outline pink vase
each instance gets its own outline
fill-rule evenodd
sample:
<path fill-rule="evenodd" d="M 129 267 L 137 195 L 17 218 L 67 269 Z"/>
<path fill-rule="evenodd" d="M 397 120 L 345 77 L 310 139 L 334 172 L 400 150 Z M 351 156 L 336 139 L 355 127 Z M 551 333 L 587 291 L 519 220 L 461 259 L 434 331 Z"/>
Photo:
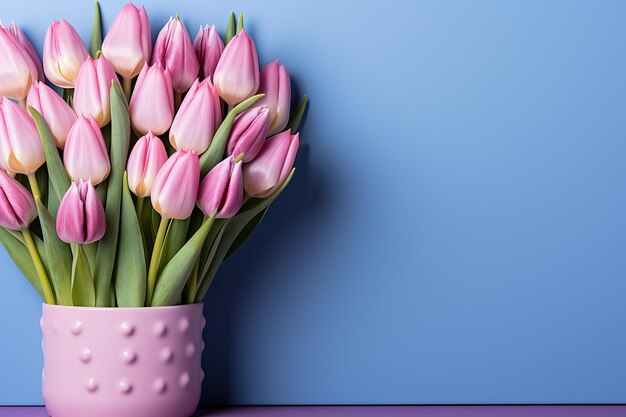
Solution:
<path fill-rule="evenodd" d="M 44 369 L 42 373 L 43 396 L 48 413 L 53 417 L 188 417 L 195 412 L 199 402 L 204 375 L 201 366 L 201 354 L 203 350 L 202 331 L 205 323 L 202 303 L 188 305 L 142 308 L 94 308 L 57 306 L 44 304 L 41 325 L 43 336 Z"/>

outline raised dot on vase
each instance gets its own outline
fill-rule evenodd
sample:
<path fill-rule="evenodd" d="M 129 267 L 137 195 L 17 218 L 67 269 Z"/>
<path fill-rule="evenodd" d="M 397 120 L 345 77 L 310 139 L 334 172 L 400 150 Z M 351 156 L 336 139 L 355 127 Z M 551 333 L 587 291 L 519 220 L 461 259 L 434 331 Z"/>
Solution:
<path fill-rule="evenodd" d="M 153 326 L 153 330 L 154 334 L 160 337 L 164 337 L 165 336 L 167 332 L 167 328 L 165 324 L 161 321 L 157 321 Z"/>
<path fill-rule="evenodd" d="M 131 364 L 135 362 L 137 358 L 137 356 L 135 352 L 129 349 L 125 349 L 124 351 L 123 349 L 121 356 L 123 361 L 129 364 Z"/>
<path fill-rule="evenodd" d="M 44 340 L 41 341 L 41 347 L 43 353 L 44 350 Z"/>
<path fill-rule="evenodd" d="M 132 336 L 134 332 L 135 328 L 131 323 L 124 321 L 126 322 L 121 323 L 120 328 L 121 331 L 123 335 L 128 336 Z"/>
<path fill-rule="evenodd" d="M 80 360 L 84 363 L 88 363 L 91 361 L 92 357 L 92 353 L 90 349 L 88 348 L 84 348 L 80 354 Z"/>
<path fill-rule="evenodd" d="M 204 381 L 205 377 L 205 374 L 203 370 L 201 370 L 200 373 L 200 377 L 201 381 Z"/>
<path fill-rule="evenodd" d="M 202 353 L 205 349 L 205 343 L 203 340 L 201 343 L 201 351 Z"/>
<path fill-rule="evenodd" d="M 94 392 L 98 389 L 98 385 L 94 378 L 92 377 L 90 378 L 88 378 L 85 383 L 85 388 L 90 392 Z"/>
<path fill-rule="evenodd" d="M 165 392 L 166 388 L 166 384 L 164 379 L 159 377 L 153 383 L 153 387 L 154 391 L 158 393 L 162 393 Z"/>
<path fill-rule="evenodd" d="M 201 318 L 201 327 L 203 330 L 206 325 L 206 320 L 203 315 Z"/>
<path fill-rule="evenodd" d="M 167 347 L 166 347 L 161 350 L 160 355 L 161 360 L 165 363 L 169 363 L 172 361 L 173 357 L 173 353 L 171 349 Z"/>
<path fill-rule="evenodd" d="M 71 333 L 76 336 L 81 334 L 83 330 L 83 322 L 80 320 L 76 320 L 74 324 L 72 325 L 71 329 Z"/>
<path fill-rule="evenodd" d="M 125 379 L 123 379 L 119 381 L 117 386 L 119 391 L 122 393 L 127 394 L 131 392 L 132 390 L 132 385 L 129 380 Z"/>
<path fill-rule="evenodd" d="M 44 322 L 43 315 L 40 319 L 40 327 L 43 332 L 44 330 Z"/>
<path fill-rule="evenodd" d="M 192 358 L 195 355 L 196 351 L 196 347 L 195 343 L 191 342 L 190 342 L 186 345 L 185 349 L 185 352 L 188 358 Z"/>
<path fill-rule="evenodd" d="M 187 372 L 182 373 L 179 380 L 179 384 L 181 388 L 185 388 L 189 386 L 190 380 L 190 374 Z"/>
<path fill-rule="evenodd" d="M 189 331 L 190 323 L 189 319 L 185 317 L 184 317 L 182 318 L 181 318 L 178 324 L 178 328 L 179 330 L 182 334 L 186 334 Z"/>

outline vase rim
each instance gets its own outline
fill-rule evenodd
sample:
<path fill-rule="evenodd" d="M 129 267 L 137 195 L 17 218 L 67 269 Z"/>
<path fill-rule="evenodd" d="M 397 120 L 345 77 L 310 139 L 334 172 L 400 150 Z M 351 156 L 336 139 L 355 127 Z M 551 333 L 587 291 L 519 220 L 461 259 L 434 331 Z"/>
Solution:
<path fill-rule="evenodd" d="M 133 307 L 96 307 L 74 306 L 58 305 L 54 304 L 42 303 L 42 308 L 47 309 L 72 309 L 86 311 L 110 311 L 114 310 L 133 311 L 163 311 L 179 309 L 184 308 L 194 308 L 198 306 L 202 306 L 203 308 L 204 302 L 198 302 L 198 303 L 167 306 Z"/>

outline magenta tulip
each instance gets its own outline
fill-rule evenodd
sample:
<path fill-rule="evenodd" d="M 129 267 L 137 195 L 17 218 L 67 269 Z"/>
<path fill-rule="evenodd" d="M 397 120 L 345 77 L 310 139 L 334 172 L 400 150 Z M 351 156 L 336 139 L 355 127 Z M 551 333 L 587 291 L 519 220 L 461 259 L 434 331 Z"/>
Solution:
<path fill-rule="evenodd" d="M 0 97 L 0 166 L 9 171 L 28 175 L 34 173 L 45 161 L 43 150 L 36 126 L 33 120 L 26 110 L 22 108 L 17 104 L 10 100 Z"/>
<path fill-rule="evenodd" d="M 258 101 L 256 105 L 267 105 L 270 111 L 271 123 L 268 135 L 273 135 L 285 129 L 289 120 L 291 97 L 291 90 L 290 77 L 284 65 L 278 66 L 278 61 L 274 61 L 263 68 L 260 74 L 260 85 L 258 93 L 263 93 L 266 95 Z"/>
<path fill-rule="evenodd" d="M 163 218 L 170 219 L 184 219 L 190 216 L 195 205 L 199 185 L 200 169 L 198 156 L 194 152 L 176 151 L 167 161 L 159 171 L 154 180 L 151 197 L 152 204 L 154 208 Z"/>
<path fill-rule="evenodd" d="M 33 83 L 39 79 L 38 60 L 34 62 L 29 52 L 20 41 L 20 35 L 24 41 L 30 44 L 14 24 L 10 29 L 2 25 L 0 29 L 0 71 L 0 94 L 9 98 L 22 101 L 27 95 Z"/>
<path fill-rule="evenodd" d="M 28 228 L 30 224 L 37 216 L 37 211 L 34 199 L 30 193 L 21 183 L 14 179 L 5 172 L 0 169 L 0 226 L 10 230 L 22 230 Z"/>
<path fill-rule="evenodd" d="M 102 47 L 102 53 L 111 63 L 117 72 L 125 79 L 131 79 L 139 74 L 145 63 L 150 61 L 150 57 L 152 48 L 150 26 L 147 14 L 144 7 L 138 8 L 129 1 L 120 11 L 115 17 L 103 42 Z"/>
<path fill-rule="evenodd" d="M 260 151 L 267 135 L 270 124 L 270 116 L 269 109 L 265 106 L 252 108 L 237 116 L 232 127 L 226 150 L 226 155 L 233 155 L 237 158 L 240 154 L 244 154 L 243 162 L 249 162 L 253 160 Z"/>
<path fill-rule="evenodd" d="M 53 21 L 46 34 L 43 51 L 43 66 L 46 77 L 53 83 L 59 87 L 64 88 L 73 88 L 81 66 L 89 55 L 79 35 L 71 24 L 62 19 L 61 22 Z"/>
<path fill-rule="evenodd" d="M 243 30 L 232 38 L 225 48 L 218 62 L 213 78 L 213 82 L 221 98 L 231 106 L 233 106 L 255 94 L 259 87 L 260 80 L 258 58 L 255 44 L 251 37 Z"/>
<path fill-rule="evenodd" d="M 216 66 L 225 47 L 221 37 L 215 28 L 215 25 L 211 26 L 206 25 L 203 29 L 202 25 L 193 43 L 197 59 L 198 59 L 200 67 L 200 79 L 202 80 L 214 74 Z"/>
<path fill-rule="evenodd" d="M 197 202 L 197 204 L 206 217 L 216 214 L 216 218 L 229 218 L 234 216 L 240 209 L 243 201 L 243 192 L 242 161 L 235 161 L 235 158 L 231 156 L 218 164 L 210 171 L 207 173 L 200 186 Z"/>
<path fill-rule="evenodd" d="M 99 240 L 104 236 L 106 229 L 106 219 L 103 205 L 91 181 L 81 181 L 71 183 L 72 184 L 62 199 L 59 206 L 56 222 L 56 227 L 57 233 L 61 240 L 67 243 L 89 244 Z"/>
<path fill-rule="evenodd" d="M 108 154 L 101 130 L 93 117 L 89 117 L 79 116 L 77 120 L 70 130 L 68 134 L 63 154 L 63 159 L 66 170 L 72 180 L 76 181 L 80 180 L 85 181 L 91 180 L 94 185 L 96 185 L 103 181 L 109 175 L 110 169 L 110 163 Z"/>
<path fill-rule="evenodd" d="M 159 138 L 149 132 L 137 141 L 132 150 L 128 158 L 127 167 L 128 182 L 130 190 L 139 197 L 147 197 L 151 195 L 153 183 L 156 176 L 159 171 L 168 159 L 167 153 L 164 144 Z"/>
<path fill-rule="evenodd" d="M 11 22 L 13 23 L 7 28 L 14 36 L 27 53 L 32 60 L 36 67 L 38 75 L 37 80 L 41 81 L 45 80 L 44 74 L 40 58 L 35 49 L 30 41 L 15 22 Z"/>
<path fill-rule="evenodd" d="M 174 106 L 172 85 L 172 81 L 169 72 L 159 62 L 151 66 L 146 65 L 141 71 L 137 80 L 129 105 L 131 121 L 134 130 L 140 134 L 145 135 L 150 131 L 157 136 L 166 132 L 171 126 L 174 114 Z"/>
<path fill-rule="evenodd" d="M 174 19 L 170 19 L 160 32 L 156 40 L 152 60 L 152 64 L 160 63 L 170 72 L 174 91 L 181 93 L 187 91 L 191 86 L 198 76 L 199 65 L 189 33 L 181 20 L 178 16 Z"/>
<path fill-rule="evenodd" d="M 76 114 L 66 101 L 47 85 L 40 81 L 34 84 L 29 92 L 27 99 L 27 105 L 31 106 L 40 113 L 48 125 L 54 137 L 56 146 L 63 150 L 66 139 L 70 129 L 77 119 Z"/>
<path fill-rule="evenodd" d="M 209 77 L 200 83 L 197 79 L 189 91 L 186 95 L 173 121 L 169 134 L 170 142 L 175 149 L 180 150 L 193 151 L 200 156 L 210 145 L 212 138 L 222 121 L 220 99 Z"/>
<path fill-rule="evenodd" d="M 248 195 L 259 198 L 264 198 L 273 194 L 282 184 L 288 176 L 292 169 L 299 145 L 299 133 L 293 135 L 288 131 L 284 131 L 266 140 L 259 154 L 254 160 L 243 167 L 244 183 L 244 188 Z"/>
<path fill-rule="evenodd" d="M 119 83 L 116 73 L 111 64 L 105 57 L 102 56 L 94 60 L 90 57 L 83 63 L 77 76 L 73 98 L 73 105 L 77 115 L 92 116 L 95 120 L 101 128 L 110 122 L 110 94 L 111 86 L 113 82 Z"/>

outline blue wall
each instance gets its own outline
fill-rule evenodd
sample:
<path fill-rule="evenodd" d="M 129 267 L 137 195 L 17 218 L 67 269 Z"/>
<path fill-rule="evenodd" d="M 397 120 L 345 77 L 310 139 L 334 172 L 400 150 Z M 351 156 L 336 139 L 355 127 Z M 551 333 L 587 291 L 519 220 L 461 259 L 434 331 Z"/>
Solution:
<path fill-rule="evenodd" d="M 307 91 L 311 100 L 295 182 L 274 206 L 253 240 L 225 265 L 207 299 L 205 401 L 226 403 L 470 403 L 626 402 L 626 3 L 620 0 L 446 1 L 248 1 L 212 2 L 145 0 L 155 33 L 170 14 L 179 12 L 194 34 L 199 23 L 216 22 L 223 31 L 228 10 L 244 11 L 264 63 L 280 57 L 291 72 L 298 96 Z M 39 301 L 6 255 L 1 251 L 0 308 L 0 404 L 40 404 Z M 18 20 L 40 49 L 44 31 L 52 18 L 66 17 L 86 38 L 91 24 L 91 2 L 5 1 L 0 12 L 4 21 Z M 104 23 L 108 25 L 123 0 L 103 0 Z"/>

